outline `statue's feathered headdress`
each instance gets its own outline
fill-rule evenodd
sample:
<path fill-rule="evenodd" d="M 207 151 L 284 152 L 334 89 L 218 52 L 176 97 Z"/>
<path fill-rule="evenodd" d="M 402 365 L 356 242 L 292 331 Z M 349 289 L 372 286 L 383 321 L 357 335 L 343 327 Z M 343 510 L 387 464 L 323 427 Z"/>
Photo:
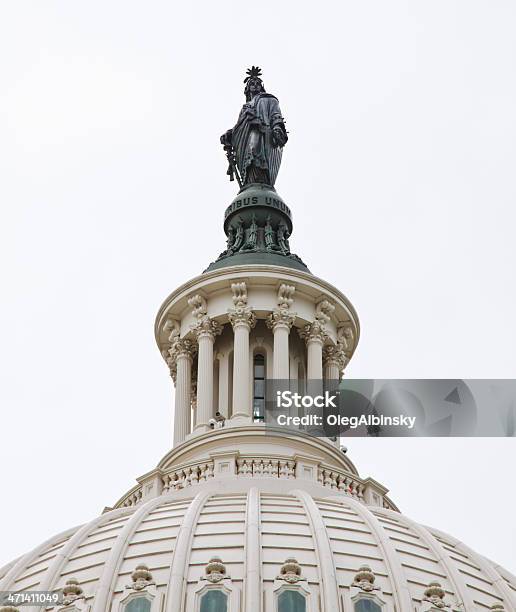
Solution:
<path fill-rule="evenodd" d="M 256 66 L 252 66 L 249 70 L 248 68 L 246 72 L 247 75 L 245 79 L 244 78 L 244 83 L 247 83 L 252 78 L 257 78 L 261 80 L 262 73 L 261 68 L 260 68 Z"/>

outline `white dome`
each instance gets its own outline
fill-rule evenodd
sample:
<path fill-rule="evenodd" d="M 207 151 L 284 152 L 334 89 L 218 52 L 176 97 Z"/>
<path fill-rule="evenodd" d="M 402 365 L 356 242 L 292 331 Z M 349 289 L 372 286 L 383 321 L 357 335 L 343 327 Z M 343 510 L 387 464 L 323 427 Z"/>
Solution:
<path fill-rule="evenodd" d="M 133 592 L 131 575 L 141 563 L 149 569 L 156 611 L 197 610 L 196 598 L 206 581 L 207 565 L 216 556 L 216 566 L 225 568 L 221 580 L 235 599 L 235 610 L 255 610 L 251 602 L 263 597 L 263 611 L 275 610 L 274 593 L 289 577 L 279 579 L 286 559 L 295 559 L 300 574 L 288 583 L 298 585 L 309 597 L 309 611 L 349 610 L 353 596 L 366 592 L 385 604 L 385 610 L 430 610 L 433 604 L 421 600 L 430 583 L 439 582 L 444 592 L 435 601 L 444 601 L 453 610 L 516 609 L 516 578 L 452 537 L 437 530 L 419 525 L 395 510 L 368 504 L 373 490 L 384 497 L 380 505 L 394 505 L 385 496 L 383 487 L 370 479 L 360 479 L 348 458 L 327 442 L 300 435 L 299 439 L 277 437 L 274 443 L 251 427 L 223 430 L 190 441 L 173 450 L 152 473 L 141 479 L 138 488 L 124 496 L 117 507 L 79 528 L 75 528 L 54 537 L 1 571 L 1 590 L 46 590 L 63 587 L 72 578 L 78 581 L 86 599 L 79 600 L 94 612 L 120 609 L 117 604 Z M 159 494 L 145 500 L 145 492 L 158 477 L 165 486 Z M 336 488 L 347 473 L 349 488 Z M 239 452 L 229 450 L 238 438 Z M 366 565 L 372 571 L 364 570 L 355 580 L 360 568 Z M 279 449 L 283 450 L 283 474 L 281 468 Z M 317 467 L 310 477 L 308 466 Z"/>

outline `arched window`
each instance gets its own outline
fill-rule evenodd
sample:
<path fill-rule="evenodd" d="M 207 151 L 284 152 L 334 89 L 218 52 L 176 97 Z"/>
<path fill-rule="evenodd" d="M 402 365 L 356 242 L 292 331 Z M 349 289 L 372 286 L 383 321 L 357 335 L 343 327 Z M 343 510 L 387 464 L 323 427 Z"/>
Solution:
<path fill-rule="evenodd" d="M 265 417 L 265 357 L 261 354 L 257 354 L 254 356 L 253 367 L 253 413 L 254 421 L 263 421 Z"/>
<path fill-rule="evenodd" d="M 228 595 L 219 589 L 208 589 L 201 597 L 200 612 L 227 612 L 228 606 Z"/>
<path fill-rule="evenodd" d="M 144 597 L 137 597 L 128 602 L 125 606 L 124 612 L 151 612 L 151 602 L 148 598 Z"/>
<path fill-rule="evenodd" d="M 285 590 L 278 595 L 278 612 L 306 612 L 306 598 L 302 593 L 296 590 Z"/>
<path fill-rule="evenodd" d="M 358 599 L 354 605 L 355 612 L 381 612 L 381 607 L 374 601 L 368 598 Z"/>

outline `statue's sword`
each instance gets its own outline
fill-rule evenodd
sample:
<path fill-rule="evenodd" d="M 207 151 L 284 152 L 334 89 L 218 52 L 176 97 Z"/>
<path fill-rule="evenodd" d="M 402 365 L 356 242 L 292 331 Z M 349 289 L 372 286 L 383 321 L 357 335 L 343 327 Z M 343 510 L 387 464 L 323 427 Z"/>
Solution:
<path fill-rule="evenodd" d="M 242 183 L 241 178 L 239 174 L 232 146 L 230 145 L 225 145 L 224 148 L 229 164 L 227 172 L 230 178 L 230 181 L 234 181 L 235 175 L 240 188 L 242 187 Z"/>

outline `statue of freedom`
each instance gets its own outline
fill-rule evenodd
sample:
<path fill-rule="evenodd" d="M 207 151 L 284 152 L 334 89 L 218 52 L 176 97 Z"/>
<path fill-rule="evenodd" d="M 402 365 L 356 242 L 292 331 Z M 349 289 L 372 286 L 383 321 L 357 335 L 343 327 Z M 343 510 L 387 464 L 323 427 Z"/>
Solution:
<path fill-rule="evenodd" d="M 240 188 L 252 183 L 262 183 L 273 187 L 281 164 L 282 150 L 288 139 L 278 100 L 275 96 L 266 93 L 261 76 L 261 69 L 254 66 L 247 70 L 247 76 L 244 81 L 246 101 L 242 108 L 236 125 L 221 136 L 221 142 L 226 152 L 229 163 L 228 175 L 232 181 L 236 174 Z"/>

